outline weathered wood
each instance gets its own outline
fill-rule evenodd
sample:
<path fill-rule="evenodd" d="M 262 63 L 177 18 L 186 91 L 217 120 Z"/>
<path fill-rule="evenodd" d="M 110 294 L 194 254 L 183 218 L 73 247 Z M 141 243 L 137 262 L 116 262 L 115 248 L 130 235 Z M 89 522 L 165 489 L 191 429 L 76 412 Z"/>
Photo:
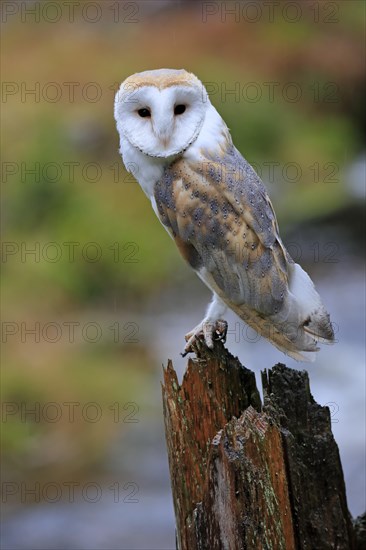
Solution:
<path fill-rule="evenodd" d="M 311 393 L 307 371 L 299 371 L 286 368 L 283 364 L 278 364 L 268 372 L 261 373 L 264 393 L 264 409 L 276 419 L 281 428 L 283 444 L 286 458 L 287 472 L 297 548 L 310 550 L 314 548 L 318 550 L 334 548 L 347 550 L 354 547 L 354 536 L 351 517 L 348 511 L 343 473 L 338 448 L 331 430 L 330 408 L 321 406 L 315 402 Z"/>
<path fill-rule="evenodd" d="M 291 513 L 281 440 L 281 435 L 277 427 L 270 423 L 265 414 L 258 413 L 250 406 L 238 419 L 232 419 L 212 441 L 208 463 L 208 468 L 203 501 L 196 509 L 195 531 L 197 546 L 190 544 L 186 548 L 225 549 L 257 548 L 290 549 L 295 548 Z"/>
<path fill-rule="evenodd" d="M 362 515 L 357 517 L 354 521 L 354 528 L 356 540 L 356 550 L 364 550 L 366 547 L 366 512 Z"/>
<path fill-rule="evenodd" d="M 188 367 L 181 387 L 178 383 L 177 376 L 170 361 L 164 373 L 163 400 L 170 468 L 178 533 L 188 541 L 193 525 L 193 513 L 197 503 L 202 500 L 207 468 L 207 460 L 210 442 L 220 429 L 235 416 L 239 416 L 250 404 L 259 411 L 261 405 L 260 398 L 256 385 L 254 373 L 245 368 L 221 346 L 215 346 L 215 353 L 201 348 L 197 349 L 197 360 L 188 359 Z M 206 367 L 209 359 L 210 369 Z M 201 349 L 205 355 L 201 357 Z M 187 544 L 181 548 L 188 548 Z"/>
<path fill-rule="evenodd" d="M 195 348 L 196 359 L 190 359 L 181 386 L 170 360 L 164 373 L 163 400 L 167 445 L 177 528 L 177 545 L 180 550 L 230 550 L 273 549 L 295 550 L 332 549 L 356 549 L 356 539 L 347 506 L 343 476 L 338 450 L 331 431 L 329 408 L 318 405 L 311 396 L 307 372 L 289 369 L 280 364 L 261 375 L 264 391 L 264 405 L 262 409 L 254 374 L 243 366 L 217 341 L 212 351 L 199 342 Z"/>

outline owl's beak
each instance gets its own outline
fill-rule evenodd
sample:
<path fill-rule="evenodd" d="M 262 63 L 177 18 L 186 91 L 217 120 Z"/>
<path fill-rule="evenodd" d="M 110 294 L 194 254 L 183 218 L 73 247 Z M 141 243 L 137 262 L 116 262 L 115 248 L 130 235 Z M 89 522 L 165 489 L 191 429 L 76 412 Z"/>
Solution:
<path fill-rule="evenodd" d="M 161 125 L 154 125 L 154 133 L 159 140 L 165 149 L 166 148 L 170 142 L 172 129 L 170 125 L 165 122 L 165 124 L 160 126 Z"/>
<path fill-rule="evenodd" d="M 156 135 L 163 146 L 166 149 L 170 141 L 170 134 L 166 131 L 162 131 L 164 132 L 157 132 Z"/>

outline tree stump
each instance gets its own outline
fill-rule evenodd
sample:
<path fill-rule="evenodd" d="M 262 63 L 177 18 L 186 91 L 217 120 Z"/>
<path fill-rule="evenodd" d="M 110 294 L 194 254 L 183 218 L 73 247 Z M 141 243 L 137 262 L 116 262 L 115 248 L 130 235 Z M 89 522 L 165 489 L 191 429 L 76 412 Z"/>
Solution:
<path fill-rule="evenodd" d="M 220 342 L 216 342 L 213 351 L 200 342 L 195 347 L 196 359 L 190 359 L 181 386 L 170 360 L 164 370 L 163 401 L 166 436 L 176 521 L 177 547 L 181 550 L 250 550 L 254 549 L 293 550 L 321 550 L 325 549 L 352 550 L 358 548 L 357 536 L 347 506 L 343 474 L 337 445 L 332 434 L 329 408 L 317 405 L 310 392 L 307 372 L 290 369 L 280 363 L 262 374 L 264 402 L 262 406 L 254 375 L 226 350 Z"/>

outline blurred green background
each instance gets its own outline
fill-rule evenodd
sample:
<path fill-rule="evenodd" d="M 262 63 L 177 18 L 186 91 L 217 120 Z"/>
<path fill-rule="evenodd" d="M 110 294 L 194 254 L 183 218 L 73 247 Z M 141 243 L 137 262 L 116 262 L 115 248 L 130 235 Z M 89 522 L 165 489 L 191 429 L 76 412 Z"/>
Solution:
<path fill-rule="evenodd" d="M 191 311 L 175 334 L 175 359 L 181 350 L 184 334 L 199 318 L 209 294 L 186 268 L 141 190 L 123 168 L 113 116 L 114 95 L 120 82 L 133 73 L 152 68 L 184 68 L 194 73 L 208 86 L 212 102 L 228 124 L 237 147 L 261 175 L 273 200 L 283 238 L 310 274 L 335 289 L 335 295 L 353 295 L 352 283 L 362 273 L 365 127 L 365 85 L 364 62 L 365 3 L 361 2 L 306 2 L 274 4 L 249 2 L 102 2 L 4 2 L 2 8 L 2 199 L 3 219 L 2 278 L 3 354 L 2 381 L 3 418 L 2 431 L 3 480 L 17 484 L 5 500 L 9 524 L 4 538 L 8 548 L 92 548 L 173 548 L 174 528 L 162 427 L 159 380 L 161 365 L 172 351 L 164 337 L 177 310 Z M 133 533 L 128 532 L 132 506 L 125 502 L 108 531 L 90 542 L 85 532 L 90 522 L 90 511 L 68 537 L 52 526 L 51 510 L 60 517 L 59 503 L 66 503 L 68 514 L 78 514 L 65 496 L 55 504 L 41 496 L 39 505 L 21 495 L 19 485 L 50 482 L 111 483 L 118 481 L 138 483 L 140 497 L 134 511 Z M 80 411 L 85 403 L 95 403 L 94 411 L 103 411 L 98 421 L 86 421 Z M 360 294 L 352 320 L 357 329 L 362 331 L 363 318 Z M 23 538 L 14 533 L 26 516 L 30 525 Z M 152 507 L 161 512 L 155 520 L 156 532 L 148 525 Z M 78 402 L 73 422 L 64 403 Z M 20 515 L 43 505 L 41 517 Z M 361 514 L 360 499 L 355 500 L 352 510 Z M 134 461 L 141 470 L 130 474 Z M 116 402 L 121 413 L 115 422 Z M 56 402 L 53 410 L 41 407 Z M 275 360 L 287 359 L 279 353 Z M 25 413 L 35 407 L 35 415 Z"/>

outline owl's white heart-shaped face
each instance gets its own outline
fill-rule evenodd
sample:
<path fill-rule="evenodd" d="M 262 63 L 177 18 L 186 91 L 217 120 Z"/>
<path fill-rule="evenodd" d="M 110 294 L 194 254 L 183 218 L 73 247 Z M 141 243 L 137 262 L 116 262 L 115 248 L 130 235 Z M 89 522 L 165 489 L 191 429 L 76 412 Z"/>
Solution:
<path fill-rule="evenodd" d="M 131 145 L 150 157 L 165 158 L 176 155 L 184 151 L 195 141 L 202 127 L 209 102 L 206 90 L 200 81 L 193 75 L 184 70 L 175 70 L 163 69 L 154 71 L 146 71 L 132 76 L 124 81 L 116 95 L 115 104 L 115 117 L 121 140 L 126 139 Z"/>

